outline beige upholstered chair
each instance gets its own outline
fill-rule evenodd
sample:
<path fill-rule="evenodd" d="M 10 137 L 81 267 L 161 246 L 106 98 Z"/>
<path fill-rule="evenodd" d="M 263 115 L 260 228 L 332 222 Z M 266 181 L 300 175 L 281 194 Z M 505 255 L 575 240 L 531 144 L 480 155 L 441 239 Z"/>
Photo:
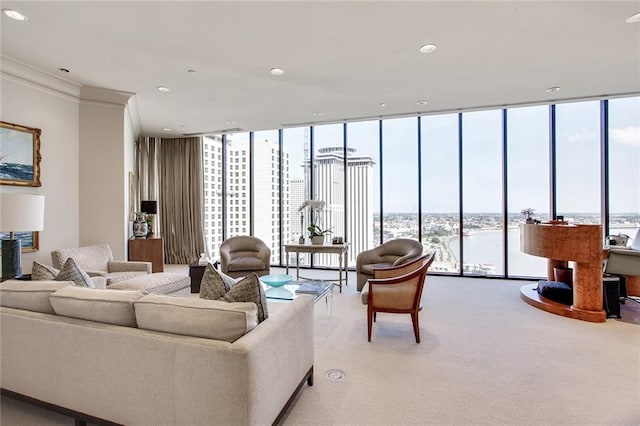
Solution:
<path fill-rule="evenodd" d="M 270 262 L 271 252 L 268 246 L 261 240 L 255 237 L 249 236 L 237 236 L 226 239 L 220 246 L 220 257 L 221 271 L 226 274 L 232 277 L 239 277 L 244 276 L 250 273 L 255 273 L 259 276 L 270 274 Z"/>
<path fill-rule="evenodd" d="M 361 291 L 367 280 L 374 277 L 373 269 L 377 268 L 383 268 L 400 265 L 408 262 L 422 255 L 423 251 L 422 245 L 419 241 L 411 239 L 394 239 L 383 244 L 371 250 L 361 252 L 357 257 L 356 262 L 357 284 L 357 290 Z"/>
<path fill-rule="evenodd" d="M 149 274 L 152 272 L 152 262 L 128 261 L 114 261 L 111 249 L 108 244 L 99 244 L 97 245 L 85 246 L 81 247 L 60 249 L 51 252 L 52 263 L 54 268 L 61 269 L 68 258 L 73 258 L 77 266 L 86 272 L 90 276 L 94 277 L 98 276 L 105 277 L 107 285 L 120 281 L 142 275 Z"/>
<path fill-rule="evenodd" d="M 411 315 L 416 343 L 420 343 L 419 322 L 418 318 L 419 312 L 422 308 L 420 304 L 424 283 L 426 279 L 427 270 L 433 261 L 436 252 L 432 252 L 428 255 L 422 256 L 415 260 L 403 265 L 374 270 L 375 278 L 369 279 L 362 291 L 361 297 L 362 303 L 367 305 L 368 333 L 368 341 L 371 341 L 372 324 L 376 319 L 377 312 L 396 313 L 407 313 Z"/>

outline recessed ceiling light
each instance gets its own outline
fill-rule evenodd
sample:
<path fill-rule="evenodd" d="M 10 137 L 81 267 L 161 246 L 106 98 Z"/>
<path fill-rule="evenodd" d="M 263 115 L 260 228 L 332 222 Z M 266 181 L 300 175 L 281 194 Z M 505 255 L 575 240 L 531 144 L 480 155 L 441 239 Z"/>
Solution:
<path fill-rule="evenodd" d="M 162 86 L 158 86 L 157 89 L 158 91 L 163 92 L 168 92 L 172 89 L 167 88 L 169 87 Z"/>
<path fill-rule="evenodd" d="M 636 23 L 640 22 L 640 12 L 633 15 L 626 19 L 626 22 L 629 23 Z"/>
<path fill-rule="evenodd" d="M 313 112 L 312 115 L 316 117 L 322 116 L 322 112 Z"/>
<path fill-rule="evenodd" d="M 436 45 L 432 44 L 427 44 L 420 47 L 419 51 L 422 53 L 431 53 L 436 50 Z"/>
<path fill-rule="evenodd" d="M 188 73 L 197 73 L 197 70 L 191 69 L 187 70 Z"/>
<path fill-rule="evenodd" d="M 546 89 L 546 92 L 549 93 L 557 92 L 557 91 L 561 90 L 561 88 L 556 86 L 552 87 L 550 87 Z"/>
<path fill-rule="evenodd" d="M 383 102 L 378 104 L 380 105 L 378 106 L 382 107 L 386 107 L 386 103 Z"/>
<path fill-rule="evenodd" d="M 226 124 L 235 124 L 235 121 L 229 120 L 228 121 L 227 119 Z"/>
<path fill-rule="evenodd" d="M 283 70 L 279 68 L 272 68 L 270 71 L 271 74 L 275 76 L 280 76 L 284 74 L 284 70 Z"/>
<path fill-rule="evenodd" d="M 421 106 L 427 105 L 428 103 L 428 101 L 424 100 L 420 100 L 416 102 L 416 105 Z"/>
<path fill-rule="evenodd" d="M 57 69 L 61 72 L 68 73 L 70 72 L 69 69 L 63 68 L 61 68 Z"/>
<path fill-rule="evenodd" d="M 6 9 L 2 9 L 2 12 L 7 16 L 12 19 L 20 21 L 25 21 L 28 19 L 26 15 L 24 15 L 17 11 L 10 9 L 4 8 Z"/>
<path fill-rule="evenodd" d="M 162 129 L 163 131 L 168 132 L 172 130 L 170 128 L 166 128 L 166 127 Z"/>

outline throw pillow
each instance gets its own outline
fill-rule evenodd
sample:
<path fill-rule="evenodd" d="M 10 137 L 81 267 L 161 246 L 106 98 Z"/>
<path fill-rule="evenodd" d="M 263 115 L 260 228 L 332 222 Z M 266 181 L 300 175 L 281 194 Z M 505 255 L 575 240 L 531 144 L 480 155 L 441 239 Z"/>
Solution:
<path fill-rule="evenodd" d="M 230 277 L 214 268 L 212 264 L 208 263 L 206 267 L 201 281 L 200 294 L 200 298 L 214 300 L 221 299 L 231 288 L 236 282 L 234 278 Z"/>
<path fill-rule="evenodd" d="M 73 258 L 68 258 L 65 262 L 62 268 L 59 273 L 55 278 L 55 280 L 60 281 L 73 281 L 75 285 L 85 287 L 96 288 L 93 282 L 87 273 L 81 270 L 76 264 Z"/>
<path fill-rule="evenodd" d="M 224 295 L 223 300 L 230 302 L 253 302 L 257 305 L 258 311 L 258 324 L 268 318 L 268 311 L 265 291 L 258 277 L 255 273 L 251 273 L 233 285 L 229 291 Z"/>
<path fill-rule="evenodd" d="M 42 264 L 34 260 L 31 273 L 31 278 L 33 281 L 50 280 L 54 280 L 60 271 L 57 269 L 47 265 Z"/>

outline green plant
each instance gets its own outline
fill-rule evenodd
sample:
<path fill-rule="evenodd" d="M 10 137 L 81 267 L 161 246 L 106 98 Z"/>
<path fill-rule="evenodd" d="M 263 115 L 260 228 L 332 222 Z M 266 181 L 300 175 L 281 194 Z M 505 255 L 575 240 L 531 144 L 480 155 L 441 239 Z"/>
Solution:
<path fill-rule="evenodd" d="M 311 223 L 307 228 L 307 229 L 309 233 L 309 237 L 320 236 L 324 236 L 333 233 L 329 230 L 323 230 L 316 224 L 315 223 Z"/>

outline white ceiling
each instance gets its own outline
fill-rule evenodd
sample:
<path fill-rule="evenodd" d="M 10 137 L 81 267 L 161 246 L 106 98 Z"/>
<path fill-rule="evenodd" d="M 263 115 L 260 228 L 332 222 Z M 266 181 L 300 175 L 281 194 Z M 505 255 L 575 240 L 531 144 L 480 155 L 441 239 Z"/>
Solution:
<path fill-rule="evenodd" d="M 135 93 L 143 134 L 164 136 L 216 131 L 229 128 L 248 130 L 275 129 L 292 125 L 486 107 L 640 93 L 640 24 L 627 24 L 624 19 L 640 11 L 639 1 L 367 2 L 294 2 L 74 1 L 0 1 L 3 8 L 13 8 L 29 16 L 25 23 L 1 17 L 1 54 L 79 84 Z M 419 54 L 420 45 L 434 42 L 438 49 L 432 54 Z M 284 75 L 276 78 L 268 72 L 274 66 L 286 70 Z M 170 93 L 158 93 L 156 86 L 169 86 Z M 560 92 L 546 93 L 550 86 L 562 86 Z M 416 106 L 417 100 L 428 100 L 427 106 Z M 58 71 L 60 67 L 70 69 L 69 74 Z"/>

